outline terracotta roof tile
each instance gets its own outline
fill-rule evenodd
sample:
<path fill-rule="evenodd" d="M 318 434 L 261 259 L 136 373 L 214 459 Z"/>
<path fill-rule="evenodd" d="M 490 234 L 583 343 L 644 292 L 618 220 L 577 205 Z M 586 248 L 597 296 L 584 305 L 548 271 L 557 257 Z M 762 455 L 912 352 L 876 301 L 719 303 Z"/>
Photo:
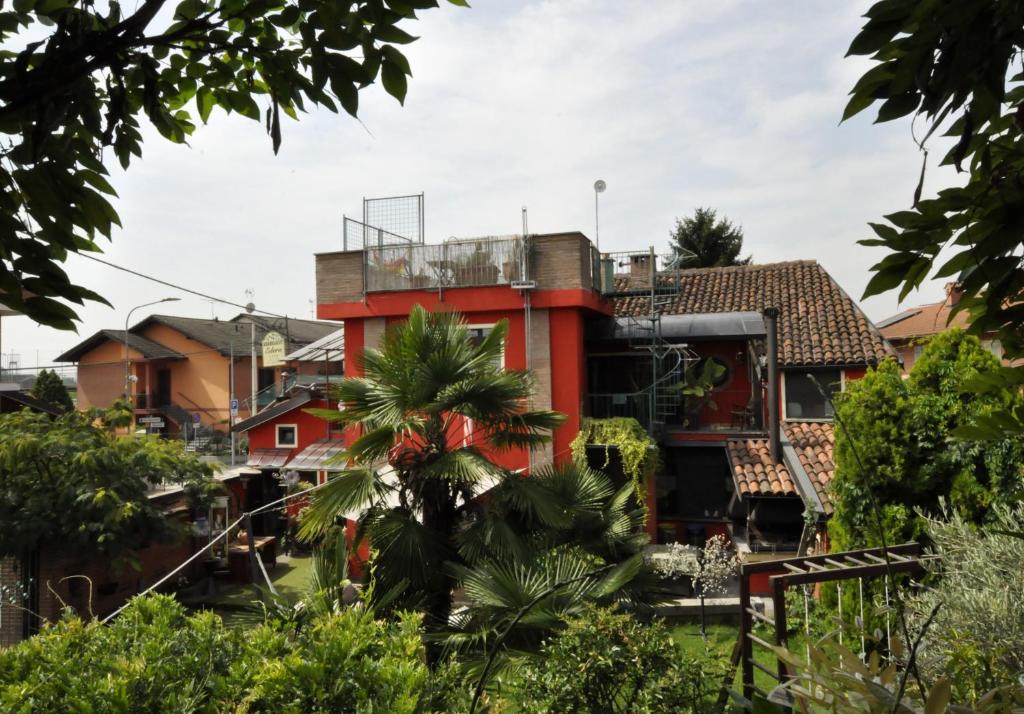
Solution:
<path fill-rule="evenodd" d="M 787 438 L 796 452 L 803 468 L 809 477 L 826 512 L 831 514 L 833 509 L 829 497 L 829 485 L 835 473 L 833 457 L 834 443 L 834 431 L 832 423 L 808 422 L 787 422 L 783 426 Z"/>
<path fill-rule="evenodd" d="M 784 464 L 777 464 L 772 461 L 767 439 L 735 439 L 727 442 L 727 451 L 737 489 L 741 495 L 767 496 L 774 495 L 797 495 L 796 487 L 788 470 Z"/>
<path fill-rule="evenodd" d="M 676 274 L 659 275 L 659 284 L 665 288 L 677 288 L 675 295 L 663 295 L 662 314 L 685 314 L 748 311 L 760 311 L 769 306 L 780 307 L 779 329 L 780 363 L 784 366 L 864 365 L 876 363 L 895 353 L 879 331 L 823 268 L 816 261 L 795 261 L 772 264 L 684 270 Z M 616 315 L 644 316 L 649 310 L 649 299 L 642 294 L 614 298 Z M 629 276 L 615 276 L 616 290 L 623 291 L 631 289 Z"/>
<path fill-rule="evenodd" d="M 786 464 L 772 462 L 767 438 L 753 439 L 732 439 L 727 442 L 727 452 L 739 494 L 757 496 L 800 495 L 799 489 Z M 793 447 L 827 514 L 831 514 L 833 509 L 829 497 L 828 488 L 835 471 L 833 459 L 834 435 L 832 424 L 815 422 L 788 422 L 783 425 L 785 437 Z"/>

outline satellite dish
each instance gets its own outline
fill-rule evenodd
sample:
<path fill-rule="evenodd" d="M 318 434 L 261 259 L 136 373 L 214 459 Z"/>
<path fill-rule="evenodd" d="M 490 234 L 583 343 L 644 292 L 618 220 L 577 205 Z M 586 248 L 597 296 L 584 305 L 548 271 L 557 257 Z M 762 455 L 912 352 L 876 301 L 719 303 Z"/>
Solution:
<path fill-rule="evenodd" d="M 601 193 L 605 191 L 607 187 L 606 181 L 598 179 L 600 180 L 595 181 L 594 185 L 594 189 L 596 193 Z"/>
<path fill-rule="evenodd" d="M 255 306 L 253 302 L 250 302 L 246 304 L 245 309 L 247 313 L 253 313 L 255 309 Z"/>

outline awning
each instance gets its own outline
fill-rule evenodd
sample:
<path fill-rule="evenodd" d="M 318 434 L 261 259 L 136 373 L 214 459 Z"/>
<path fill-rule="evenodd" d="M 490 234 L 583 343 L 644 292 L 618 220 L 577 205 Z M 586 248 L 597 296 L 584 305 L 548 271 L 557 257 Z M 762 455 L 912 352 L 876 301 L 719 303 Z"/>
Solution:
<path fill-rule="evenodd" d="M 288 468 L 294 470 L 321 471 L 339 471 L 345 468 L 344 463 L 332 463 L 338 454 L 344 451 L 345 447 L 343 439 L 322 439 L 308 446 L 288 463 Z"/>
<path fill-rule="evenodd" d="M 257 448 L 252 452 L 246 465 L 250 467 L 264 469 L 280 468 L 286 464 L 291 449 L 267 448 Z"/>

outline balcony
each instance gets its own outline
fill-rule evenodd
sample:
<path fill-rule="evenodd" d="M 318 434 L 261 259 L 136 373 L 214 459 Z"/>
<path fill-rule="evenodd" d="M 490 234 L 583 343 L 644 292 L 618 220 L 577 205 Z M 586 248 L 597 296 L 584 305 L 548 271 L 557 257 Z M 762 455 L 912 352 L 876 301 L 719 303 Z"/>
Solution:
<path fill-rule="evenodd" d="M 437 244 L 403 243 L 368 245 L 360 249 L 320 254 L 316 255 L 317 298 L 320 305 L 362 302 L 369 294 L 418 290 L 440 291 L 451 288 L 500 286 L 560 289 L 570 288 L 595 289 L 599 283 L 600 260 L 597 251 L 582 233 L 521 236 L 497 236 L 452 240 Z"/>

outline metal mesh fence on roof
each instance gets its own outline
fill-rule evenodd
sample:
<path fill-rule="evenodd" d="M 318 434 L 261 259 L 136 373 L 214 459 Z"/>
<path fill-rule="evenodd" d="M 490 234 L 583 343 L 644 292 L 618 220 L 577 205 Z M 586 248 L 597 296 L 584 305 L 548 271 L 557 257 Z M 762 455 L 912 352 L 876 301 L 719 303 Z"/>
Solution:
<path fill-rule="evenodd" d="M 373 225 L 369 225 L 343 215 L 343 249 L 347 251 L 361 250 L 373 247 L 381 247 L 393 245 L 410 245 L 415 243 L 403 236 Z"/>
<path fill-rule="evenodd" d="M 384 231 L 413 243 L 424 243 L 424 195 L 422 194 L 374 198 L 364 198 L 362 222 L 367 225 L 377 227 Z"/>
<path fill-rule="evenodd" d="M 396 245 L 367 250 L 365 254 L 366 291 L 381 291 L 451 287 L 505 285 L 524 279 L 525 241 L 519 236 L 509 237 L 490 237 L 453 241 L 437 245 Z"/>

